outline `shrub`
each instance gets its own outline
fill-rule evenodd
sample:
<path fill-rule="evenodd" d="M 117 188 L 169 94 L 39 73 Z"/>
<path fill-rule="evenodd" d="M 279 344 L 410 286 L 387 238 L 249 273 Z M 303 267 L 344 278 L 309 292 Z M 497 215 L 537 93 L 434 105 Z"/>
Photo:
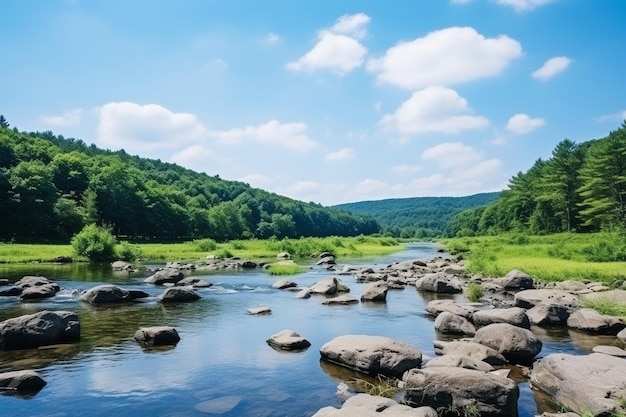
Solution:
<path fill-rule="evenodd" d="M 121 244 L 116 248 L 117 256 L 120 259 L 126 261 L 134 261 L 143 256 L 142 250 L 139 246 L 133 245 L 127 242 L 121 242 Z"/>
<path fill-rule="evenodd" d="M 484 294 L 484 290 L 481 284 L 477 282 L 470 282 L 465 289 L 465 294 L 469 301 L 476 302 L 478 301 L 482 298 Z"/>
<path fill-rule="evenodd" d="M 206 239 L 202 239 L 196 240 L 195 239 L 194 244 L 197 249 L 202 252 L 212 251 L 216 249 L 217 249 L 217 244 L 215 240 L 208 238 L 204 238 Z"/>
<path fill-rule="evenodd" d="M 289 263 L 275 263 L 268 266 L 267 271 L 270 275 L 282 276 L 285 275 L 296 275 L 300 273 L 304 272 L 305 268 L 302 266 L 291 262 Z"/>
<path fill-rule="evenodd" d="M 71 239 L 71 244 L 76 254 L 80 257 L 86 258 L 91 262 L 105 262 L 114 260 L 116 258 L 115 249 L 116 241 L 108 229 L 100 227 L 94 224 L 92 224 L 85 227 Z"/>

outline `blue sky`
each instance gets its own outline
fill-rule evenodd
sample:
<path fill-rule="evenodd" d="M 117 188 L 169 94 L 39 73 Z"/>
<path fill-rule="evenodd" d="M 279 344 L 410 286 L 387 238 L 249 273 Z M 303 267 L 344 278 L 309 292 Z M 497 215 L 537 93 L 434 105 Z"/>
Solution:
<path fill-rule="evenodd" d="M 529 168 L 537 158 L 547 159 L 558 142 L 566 138 L 579 142 L 606 136 L 626 119 L 626 2 L 621 0 L 588 1 L 580 0 L 296 0 L 0 0 L 3 21 L 0 27 L 0 114 L 21 131 L 51 131 L 105 148 L 176 163 L 223 179 L 238 180 L 285 196 L 326 205 L 388 198 L 430 196 L 461 196 L 504 189 L 512 176 Z"/>

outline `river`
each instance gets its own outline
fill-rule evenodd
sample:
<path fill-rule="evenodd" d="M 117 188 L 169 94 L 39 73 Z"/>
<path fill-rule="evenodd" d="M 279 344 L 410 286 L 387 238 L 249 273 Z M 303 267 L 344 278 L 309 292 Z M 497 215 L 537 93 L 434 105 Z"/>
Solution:
<path fill-rule="evenodd" d="M 0 352 L 0 372 L 22 369 L 36 369 L 48 384 L 32 397 L 0 396 L 0 415 L 5 416 L 172 416 L 230 416 L 287 417 L 310 416 L 323 406 L 341 406 L 336 392 L 339 381 L 357 376 L 337 367 L 320 362 L 319 347 L 335 337 L 347 334 L 363 334 L 387 336 L 406 342 L 420 349 L 426 359 L 434 356 L 433 340 L 445 337 L 434 332 L 433 319 L 424 314 L 426 305 L 435 295 L 421 293 L 411 286 L 401 290 L 390 290 L 385 304 L 362 303 L 345 306 L 326 306 L 321 304 L 323 297 L 296 300 L 294 292 L 270 288 L 276 279 L 260 269 L 242 272 L 194 273 L 215 285 L 198 291 L 202 299 L 193 303 L 162 305 L 155 300 L 163 289 L 143 283 L 146 274 L 113 273 L 109 268 L 96 268 L 85 265 L 34 265 L 1 266 L 0 276 L 15 280 L 24 275 L 43 275 L 60 284 L 61 290 L 54 298 L 37 302 L 21 302 L 12 297 L 0 297 L 0 320 L 44 310 L 69 310 L 77 313 L 81 322 L 81 340 L 79 344 L 50 349 Z M 102 283 L 111 283 L 148 292 L 152 296 L 136 304 L 95 308 L 77 300 L 80 292 Z M 572 332 L 533 329 L 544 342 L 541 357 L 553 352 L 586 353 L 600 340 Z M 174 325 L 182 339 L 175 348 L 145 351 L 132 338 L 139 326 Z M 437 252 L 435 245 L 415 242 L 399 253 L 372 259 L 338 259 L 339 265 L 385 266 L 393 262 L 414 259 L 424 260 L 446 255 Z M 268 346 L 265 339 L 285 329 L 295 330 L 312 343 L 311 348 L 299 353 L 279 352 Z M 532 417 L 545 406 L 524 380 L 520 380 L 519 417 Z M 304 287 L 332 274 L 318 267 L 311 267 L 307 272 L 287 278 Z M 359 298 L 365 284 L 356 283 L 350 276 L 341 276 L 354 296 Z M 272 309 L 271 315 L 248 315 L 246 309 L 266 305 Z M 462 295 L 456 295 L 457 301 L 465 301 Z"/>

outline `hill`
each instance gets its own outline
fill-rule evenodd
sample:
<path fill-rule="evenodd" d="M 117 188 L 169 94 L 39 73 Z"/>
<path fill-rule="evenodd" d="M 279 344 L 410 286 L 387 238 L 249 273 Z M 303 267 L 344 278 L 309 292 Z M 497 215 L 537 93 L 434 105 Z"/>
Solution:
<path fill-rule="evenodd" d="M 389 199 L 341 204 L 332 206 L 353 213 L 370 216 L 380 224 L 383 232 L 397 237 L 418 238 L 442 236 L 446 235 L 449 221 L 457 214 L 465 210 L 486 205 L 498 199 L 499 192 L 477 194 L 463 197 L 424 197 Z"/>
<path fill-rule="evenodd" d="M 244 183 L 198 173 L 174 164 L 127 154 L 124 150 L 117 151 L 103 150 L 79 140 L 47 132 L 22 132 L 12 128 L 0 114 L 0 236 L 0 241 L 51 241 L 66 242 L 86 225 L 94 223 L 108 227 L 120 238 L 131 240 L 176 241 L 208 237 L 219 241 L 250 238 L 369 235 L 380 231 L 379 225 L 370 217 L 312 203 L 305 203 L 249 186 Z"/>

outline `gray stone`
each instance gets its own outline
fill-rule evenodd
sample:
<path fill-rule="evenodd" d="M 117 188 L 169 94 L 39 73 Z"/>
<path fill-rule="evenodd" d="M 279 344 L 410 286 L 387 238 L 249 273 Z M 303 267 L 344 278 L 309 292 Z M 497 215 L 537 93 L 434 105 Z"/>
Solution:
<path fill-rule="evenodd" d="M 463 288 L 462 283 L 458 277 L 441 272 L 424 275 L 416 281 L 415 285 L 418 290 L 439 293 L 461 293 Z"/>
<path fill-rule="evenodd" d="M 273 283 L 271 287 L 275 289 L 284 289 L 288 288 L 297 287 L 297 283 L 294 282 L 289 280 L 283 279 L 282 279 Z"/>
<path fill-rule="evenodd" d="M 158 271 L 153 274 L 145 279 L 144 282 L 153 284 L 158 285 L 162 285 L 167 283 L 174 284 L 178 282 L 184 278 L 184 274 L 178 269 L 174 268 L 165 268 Z"/>
<path fill-rule="evenodd" d="M 175 283 L 176 286 L 191 286 L 195 288 L 208 288 L 213 286 L 213 284 L 203 279 L 196 277 L 186 277 Z"/>
<path fill-rule="evenodd" d="M 373 375 L 381 374 L 386 376 L 400 378 L 407 370 L 421 366 L 422 354 L 420 350 L 406 343 L 386 337 L 363 335 L 345 335 L 338 337 L 323 345 L 320 352 L 322 358 L 330 362 L 365 373 Z"/>
<path fill-rule="evenodd" d="M 428 303 L 426 308 L 426 312 L 430 315 L 435 317 L 444 312 L 449 312 L 456 315 L 464 317 L 467 319 L 471 319 L 473 315 L 478 309 L 472 306 L 461 305 L 457 303 L 453 300 L 447 299 L 442 300 L 433 300 Z"/>
<path fill-rule="evenodd" d="M 253 315 L 264 315 L 271 314 L 272 311 L 270 307 L 266 306 L 257 306 L 259 307 L 255 307 L 249 308 L 247 309 L 247 313 Z"/>
<path fill-rule="evenodd" d="M 529 309 L 537 305 L 556 306 L 562 307 L 571 313 L 582 306 L 579 297 L 566 291 L 551 289 L 532 289 L 521 291 L 515 294 L 514 299 L 515 305 L 519 307 Z"/>
<path fill-rule="evenodd" d="M 532 278 L 524 272 L 517 270 L 513 270 L 508 273 L 504 277 L 492 280 L 497 284 L 503 287 L 508 290 L 521 290 L 530 289 L 534 287 L 534 282 Z"/>
<path fill-rule="evenodd" d="M 35 393 L 41 390 L 46 384 L 46 383 L 37 372 L 30 370 L 19 370 L 21 371 L 16 371 L 0 373 L 0 389 L 4 392 L 14 392 L 19 394 L 24 393 Z"/>
<path fill-rule="evenodd" d="M 602 345 L 598 345 L 598 346 L 593 347 L 592 352 L 596 353 L 600 353 L 613 356 L 624 358 L 626 358 L 626 350 L 620 348 L 616 346 Z"/>
<path fill-rule="evenodd" d="M 474 342 L 487 346 L 501 353 L 509 362 L 525 364 L 531 362 L 542 349 L 542 342 L 530 330 L 521 328 L 507 323 L 495 323 L 478 329 L 473 339 Z"/>
<path fill-rule="evenodd" d="M 135 299 L 148 297 L 147 293 L 140 291 L 131 292 L 115 285 L 103 284 L 92 288 L 83 292 L 80 298 L 83 301 L 92 304 L 102 304 L 121 303 L 133 301 Z"/>
<path fill-rule="evenodd" d="M 453 408 L 463 410 L 463 407 L 471 406 L 477 407 L 481 416 L 500 417 L 514 417 L 518 415 L 517 401 L 519 397 L 519 390 L 515 382 L 505 377 L 479 371 L 455 367 L 432 367 L 424 369 L 411 369 L 404 377 L 405 401 L 409 404 L 415 406 L 427 406 L 437 409 Z"/>
<path fill-rule="evenodd" d="M 468 357 L 470 356 L 455 354 L 447 354 L 445 355 L 436 357 L 428 361 L 424 366 L 424 368 L 445 366 L 448 367 L 458 367 L 475 370 L 483 372 L 489 372 L 494 370 L 494 368 L 486 362 Z"/>
<path fill-rule="evenodd" d="M 272 336 L 266 340 L 267 344 L 276 350 L 299 351 L 306 349 L 310 347 L 311 343 L 303 337 L 296 332 L 291 330 L 286 329 Z"/>
<path fill-rule="evenodd" d="M 526 311 L 526 313 L 531 323 L 540 326 L 548 326 L 565 325 L 570 314 L 570 312 L 566 307 L 555 305 L 547 305 L 539 304 Z"/>
<path fill-rule="evenodd" d="M 592 309 L 588 308 L 583 308 L 571 313 L 567 321 L 567 326 L 571 328 L 595 334 L 612 335 L 617 335 L 622 330 L 626 328 L 626 326 L 622 320 L 615 317 L 603 315 Z"/>
<path fill-rule="evenodd" d="M 386 300 L 388 289 L 387 283 L 384 281 L 378 281 L 368 284 L 365 288 L 361 296 L 361 301 L 382 302 L 386 302 Z"/>
<path fill-rule="evenodd" d="M 312 416 L 315 417 L 437 417 L 436 411 L 429 407 L 424 407 L 414 408 L 400 404 L 393 400 L 388 398 L 361 393 L 348 398 L 339 409 L 332 407 L 324 407 Z"/>
<path fill-rule="evenodd" d="M 174 302 L 183 302 L 198 301 L 201 297 L 196 293 L 192 287 L 171 287 L 165 289 L 163 293 L 158 297 L 158 301 L 163 303 Z"/>
<path fill-rule="evenodd" d="M 76 342 L 80 340 L 80 326 L 78 317 L 75 313 L 67 311 L 44 311 L 33 314 L 24 315 L 6 320 L 0 323 L 0 350 L 10 350 L 34 348 L 42 346 Z"/>
<path fill-rule="evenodd" d="M 568 409 L 581 414 L 585 411 L 595 416 L 604 415 L 619 411 L 624 412 L 619 407 L 622 399 L 626 397 L 626 362 L 623 358 L 597 353 L 586 355 L 573 355 L 557 353 L 547 356 L 535 362 L 530 380 L 534 388 L 544 391 L 555 403 Z"/>
<path fill-rule="evenodd" d="M 335 277 L 328 277 L 319 281 L 312 285 L 309 289 L 312 294 L 316 294 L 331 295 L 336 294 L 339 290 L 339 280 Z"/>
<path fill-rule="evenodd" d="M 447 312 L 440 313 L 435 320 L 434 326 L 436 330 L 442 333 L 447 334 L 474 335 L 476 332 L 475 326 L 468 320 L 464 317 Z"/>
<path fill-rule="evenodd" d="M 443 341 L 434 341 L 434 349 L 436 354 L 441 355 L 449 355 L 449 354 L 466 356 L 476 360 L 483 361 L 491 365 L 497 366 L 506 364 L 508 361 L 503 355 L 493 348 L 469 341 L 453 341 L 449 342 Z"/>
<path fill-rule="evenodd" d="M 324 305 L 342 305 L 355 304 L 359 303 L 359 300 L 351 296 L 347 295 L 342 295 L 334 297 L 325 299 L 322 303 Z"/>
<path fill-rule="evenodd" d="M 54 297 L 59 290 L 58 284 L 54 283 L 51 283 L 39 286 L 27 287 L 22 290 L 19 296 L 20 300 L 32 300 L 48 298 Z"/>
<path fill-rule="evenodd" d="M 180 341 L 180 337 L 174 327 L 164 326 L 155 326 L 151 327 L 144 327 L 137 330 L 134 335 L 135 340 L 139 343 L 147 347 L 176 345 Z"/>
<path fill-rule="evenodd" d="M 526 310 L 519 307 L 513 307 L 509 308 L 498 308 L 486 310 L 481 310 L 477 311 L 472 315 L 472 319 L 475 325 L 479 327 L 485 326 L 494 323 L 506 323 L 523 328 L 530 329 L 530 321 L 527 315 Z"/>

